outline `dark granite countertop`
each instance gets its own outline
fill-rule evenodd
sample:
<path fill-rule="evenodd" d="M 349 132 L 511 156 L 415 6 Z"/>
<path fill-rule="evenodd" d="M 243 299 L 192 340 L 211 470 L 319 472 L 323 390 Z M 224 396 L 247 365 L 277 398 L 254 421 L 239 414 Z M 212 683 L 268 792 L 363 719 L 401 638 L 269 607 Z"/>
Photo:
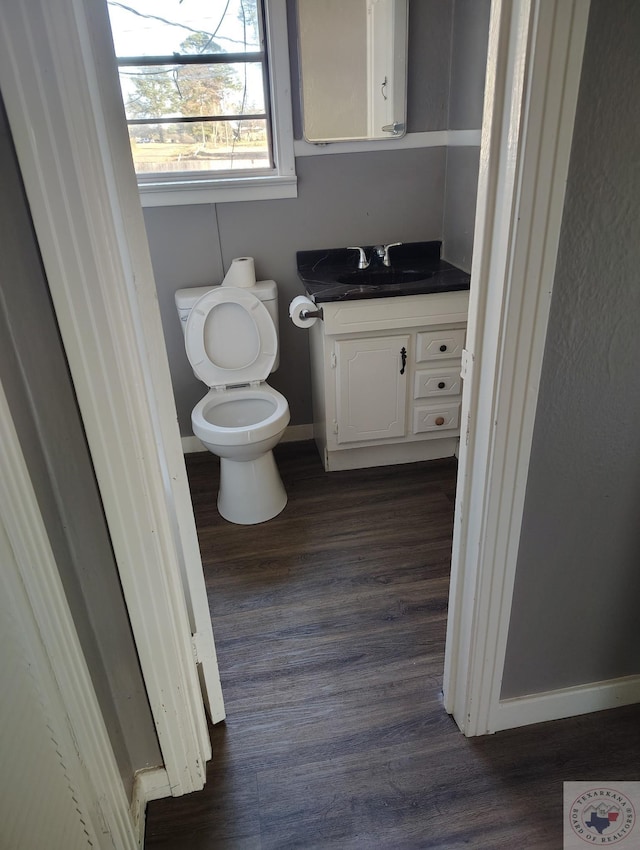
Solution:
<path fill-rule="evenodd" d="M 453 266 L 440 258 L 441 241 L 408 243 L 390 249 L 391 268 L 386 269 L 378 258 L 374 258 L 367 270 L 358 270 L 358 252 L 347 248 L 301 251 L 297 252 L 298 275 L 303 282 L 307 293 L 316 303 L 457 291 L 469 289 L 470 275 Z M 372 246 L 364 246 L 367 258 L 371 258 Z M 380 283 L 369 283 L 376 278 L 386 282 Z M 349 282 L 338 282 L 338 278 L 347 278 Z"/>

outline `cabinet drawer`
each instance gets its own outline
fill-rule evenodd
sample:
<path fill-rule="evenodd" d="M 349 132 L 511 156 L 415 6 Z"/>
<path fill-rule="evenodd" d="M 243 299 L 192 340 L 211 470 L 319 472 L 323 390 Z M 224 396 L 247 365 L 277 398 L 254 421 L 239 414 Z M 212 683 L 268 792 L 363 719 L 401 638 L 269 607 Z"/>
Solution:
<path fill-rule="evenodd" d="M 461 357 L 465 338 L 465 328 L 457 328 L 457 329 L 426 332 L 418 332 L 416 342 L 416 361 L 440 360 Z"/>
<path fill-rule="evenodd" d="M 414 399 L 434 397 L 460 395 L 461 389 L 460 366 L 457 365 L 448 369 L 417 369 L 414 378 Z"/>
<path fill-rule="evenodd" d="M 459 422 L 460 404 L 450 404 L 452 405 L 424 406 L 418 406 L 414 408 L 413 415 L 413 434 L 436 431 L 455 429 L 459 428 Z"/>

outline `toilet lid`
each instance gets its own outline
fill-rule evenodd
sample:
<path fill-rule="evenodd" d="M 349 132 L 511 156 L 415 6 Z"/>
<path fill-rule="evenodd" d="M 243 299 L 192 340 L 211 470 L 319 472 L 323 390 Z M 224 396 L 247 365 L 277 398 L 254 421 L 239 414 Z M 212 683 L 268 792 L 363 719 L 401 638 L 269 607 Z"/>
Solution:
<path fill-rule="evenodd" d="M 272 370 L 277 352 L 277 336 L 275 326 L 267 309 L 255 295 L 245 289 L 230 287 L 219 287 L 208 292 L 197 301 L 190 312 L 185 329 L 185 345 L 188 358 L 196 376 L 210 387 L 226 386 L 264 381 Z"/>

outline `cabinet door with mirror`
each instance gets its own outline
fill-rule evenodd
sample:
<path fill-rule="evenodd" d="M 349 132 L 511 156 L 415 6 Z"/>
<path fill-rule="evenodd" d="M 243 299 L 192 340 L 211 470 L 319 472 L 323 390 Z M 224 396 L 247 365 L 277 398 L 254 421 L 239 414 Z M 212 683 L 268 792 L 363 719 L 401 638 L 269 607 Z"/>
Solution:
<path fill-rule="evenodd" d="M 406 111 L 407 39 L 408 8 L 405 0 L 297 0 L 298 43 L 304 138 L 309 142 L 318 143 L 372 139 L 399 138 L 405 134 Z"/>

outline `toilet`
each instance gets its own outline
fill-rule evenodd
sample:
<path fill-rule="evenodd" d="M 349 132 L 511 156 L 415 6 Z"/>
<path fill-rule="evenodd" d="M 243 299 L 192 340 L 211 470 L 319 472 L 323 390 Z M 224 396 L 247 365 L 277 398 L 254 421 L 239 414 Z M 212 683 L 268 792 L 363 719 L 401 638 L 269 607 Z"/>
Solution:
<path fill-rule="evenodd" d="M 266 383 L 266 378 L 278 365 L 277 289 L 275 281 L 260 281 L 251 287 L 241 288 L 223 285 L 213 287 L 196 287 L 177 291 L 175 299 L 184 331 L 186 353 L 195 375 L 211 389 L 196 405 L 191 414 L 193 431 L 207 449 L 220 457 L 220 483 L 217 504 L 221 517 L 236 524 L 256 524 L 269 520 L 281 512 L 287 503 L 287 496 L 276 465 L 272 450 L 281 438 L 290 419 L 288 403 L 285 397 Z"/>

